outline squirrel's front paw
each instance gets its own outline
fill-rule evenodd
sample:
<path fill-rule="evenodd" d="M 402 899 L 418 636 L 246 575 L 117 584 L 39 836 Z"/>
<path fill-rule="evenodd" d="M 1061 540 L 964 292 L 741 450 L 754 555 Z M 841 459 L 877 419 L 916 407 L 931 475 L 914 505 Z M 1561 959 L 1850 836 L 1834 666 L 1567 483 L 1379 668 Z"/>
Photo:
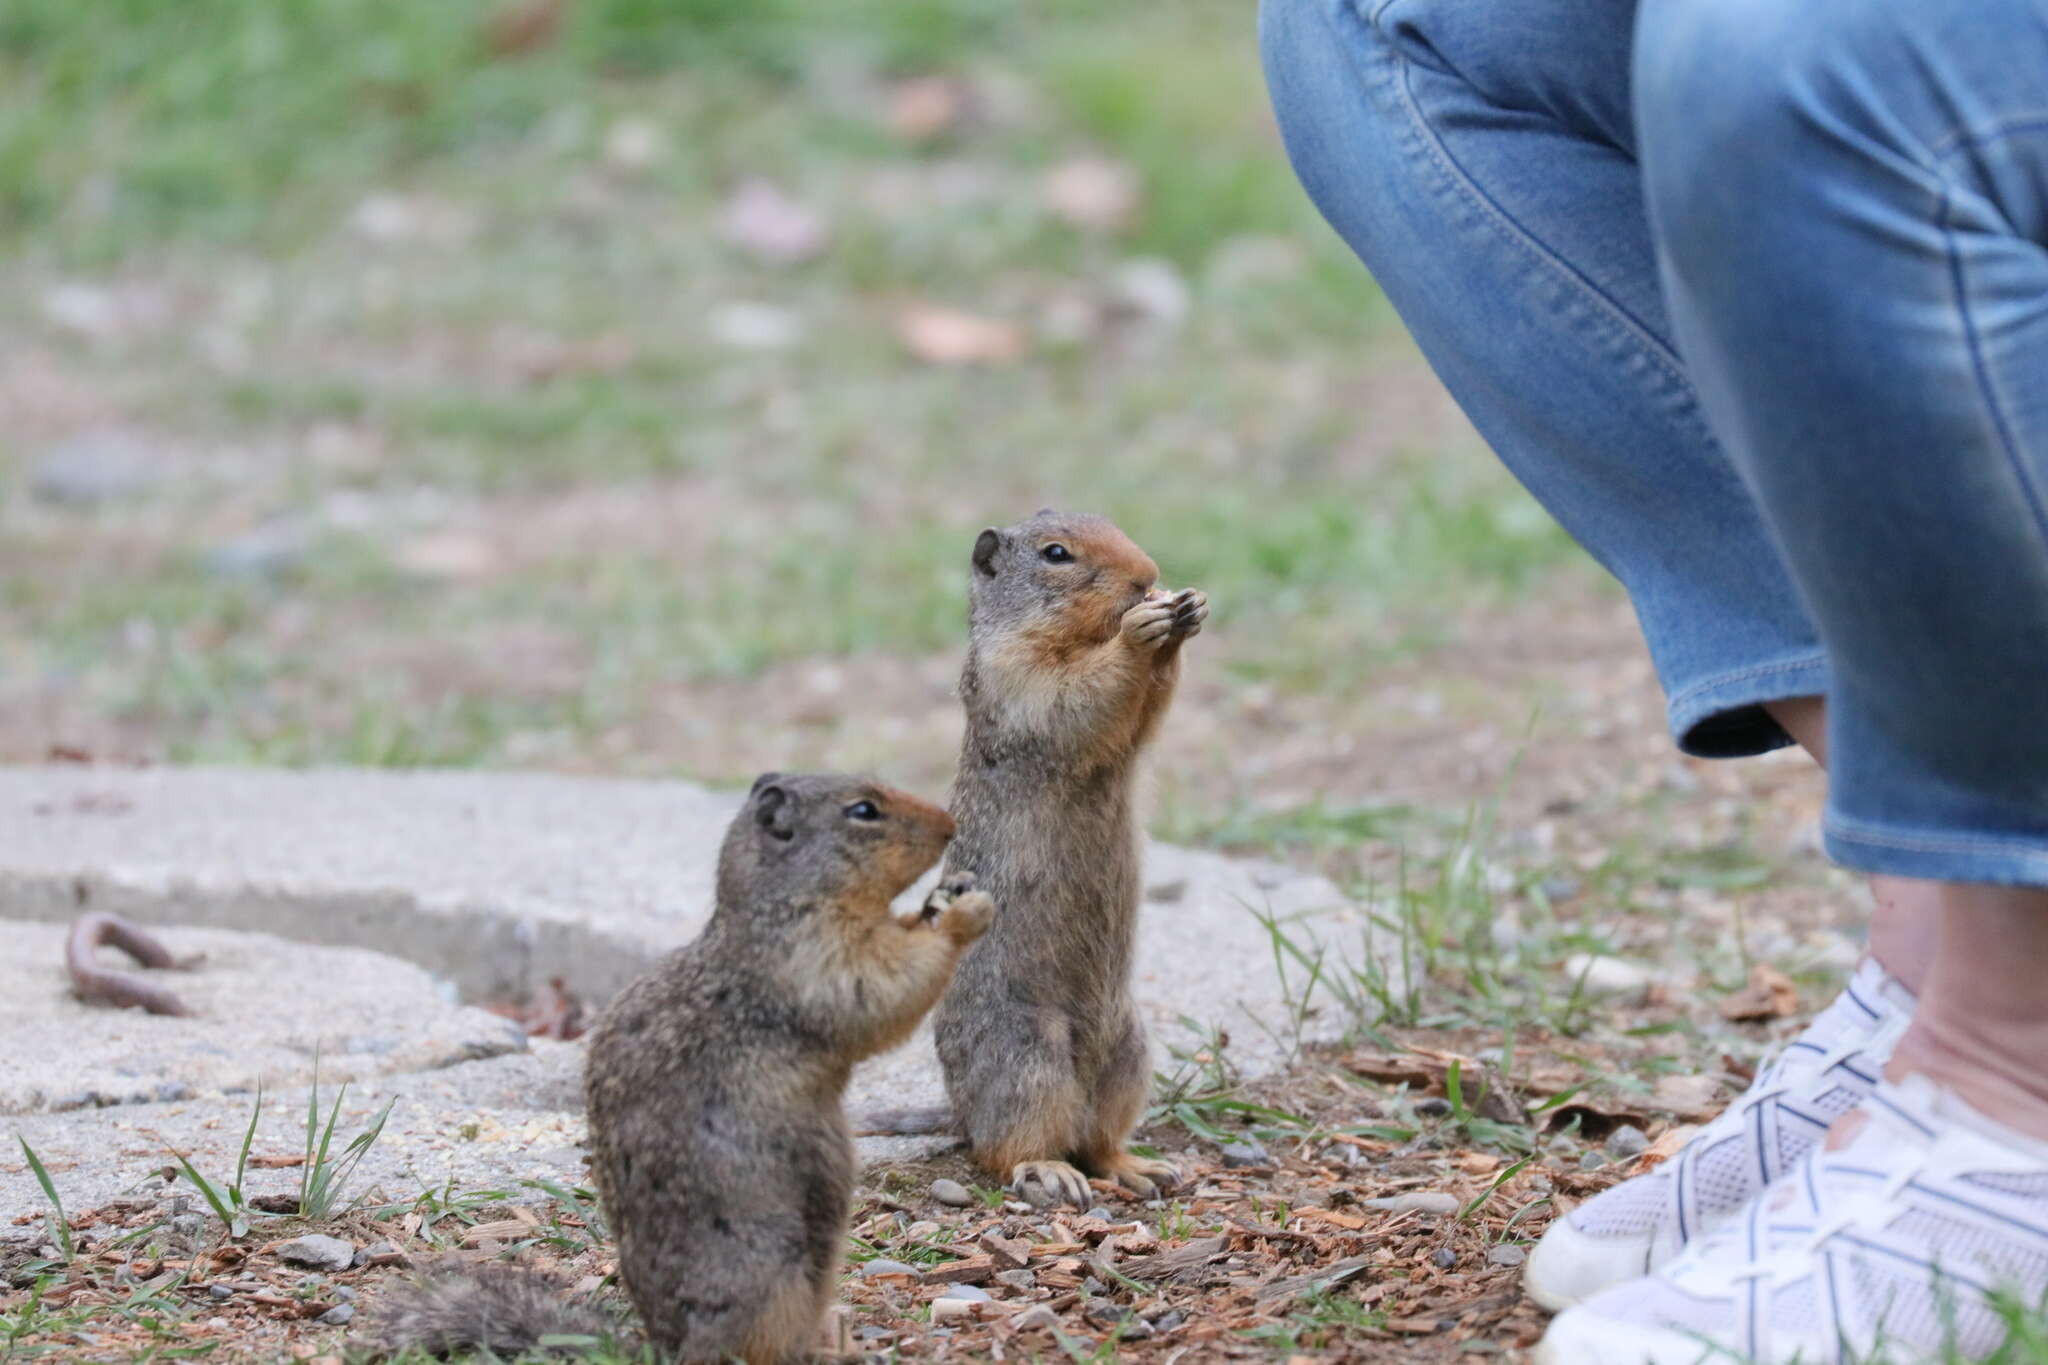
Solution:
<path fill-rule="evenodd" d="M 1121 619 L 1120 627 L 1123 636 L 1130 644 L 1149 649 L 1157 648 L 1175 635 L 1176 599 L 1163 596 L 1157 597 L 1149 596 L 1127 611 Z"/>
<path fill-rule="evenodd" d="M 1169 601 L 1174 610 L 1172 632 L 1180 638 L 1187 638 L 1199 633 L 1208 615 L 1209 606 L 1206 594 L 1191 588 L 1180 590 Z"/>
<path fill-rule="evenodd" d="M 937 927 L 955 943 L 964 946 L 981 937 L 990 927 L 995 911 L 995 904 L 988 892 L 966 891 L 954 897 L 939 917 Z"/>
<path fill-rule="evenodd" d="M 936 920 L 953 902 L 956 898 L 970 891 L 975 883 L 975 874 L 970 871 L 960 871 L 946 878 L 932 889 L 922 907 L 921 918 L 928 923 Z"/>

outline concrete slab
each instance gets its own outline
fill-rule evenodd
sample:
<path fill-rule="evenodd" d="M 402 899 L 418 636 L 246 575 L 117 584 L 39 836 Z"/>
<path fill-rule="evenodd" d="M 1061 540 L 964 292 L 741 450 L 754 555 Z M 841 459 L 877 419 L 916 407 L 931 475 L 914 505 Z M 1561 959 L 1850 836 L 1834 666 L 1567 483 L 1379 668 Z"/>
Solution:
<path fill-rule="evenodd" d="M 594 1004 L 697 931 L 707 913 L 717 842 L 740 797 L 684 784 L 458 772 L 54 768 L 0 768 L 0 918 L 64 923 L 86 908 L 121 912 L 150 925 L 251 930 L 302 943 L 363 948 L 399 956 L 452 984 L 468 1000 L 525 994 L 553 975 Z M 1302 921 L 1305 932 L 1363 951 L 1366 920 L 1328 881 L 1283 868 L 1154 844 L 1149 847 L 1135 986 L 1159 1055 L 1194 1038 L 1187 1024 L 1230 1031 L 1232 1060 L 1252 1074 L 1277 1064 L 1291 1045 L 1289 994 L 1255 910 Z M 439 1181 L 442 1158 L 466 1160 L 465 1180 L 518 1171 L 526 1155 L 492 1164 L 464 1131 L 533 1128 L 543 1152 L 557 1130 L 572 1145 L 578 1129 L 574 1049 L 554 1048 L 430 1073 L 374 1079 L 359 1094 L 366 1108 L 393 1094 L 404 1097 L 377 1158 L 389 1177 Z M 144 1128 L 231 1161 L 246 1108 L 232 1098 L 29 1117 L 22 1133 L 65 1166 L 66 1197 L 77 1205 L 109 1196 L 160 1162 L 163 1142 L 133 1139 Z M 943 1093 L 927 1033 L 859 1069 L 848 1099 L 852 1106 L 938 1103 Z M 0 1157 L 0 1216 L 33 1207 L 41 1200 L 25 1169 Z M 317 973 L 280 962 L 268 995 L 283 1000 L 318 988 Z M 1328 1010 L 1304 1020 L 1305 1036 L 1330 1034 L 1343 1023 Z M 0 1053 L 34 1041 L 0 1026 Z"/>
<path fill-rule="evenodd" d="M 9 945 L 0 962 L 0 1116 L 149 1102 L 265 1087 L 272 1090 L 308 1079 L 315 1056 L 328 1084 L 421 1071 L 527 1050 L 525 1032 L 506 1018 L 446 1000 L 427 970 L 382 952 L 298 944 L 272 935 L 179 927 L 160 930 L 159 939 L 179 960 L 204 955 L 195 970 L 143 973 L 111 948 L 99 950 L 104 964 L 135 971 L 178 995 L 192 1015 L 169 1017 L 81 1002 L 72 995 L 63 963 L 65 925 L 0 920 L 0 939 Z"/>

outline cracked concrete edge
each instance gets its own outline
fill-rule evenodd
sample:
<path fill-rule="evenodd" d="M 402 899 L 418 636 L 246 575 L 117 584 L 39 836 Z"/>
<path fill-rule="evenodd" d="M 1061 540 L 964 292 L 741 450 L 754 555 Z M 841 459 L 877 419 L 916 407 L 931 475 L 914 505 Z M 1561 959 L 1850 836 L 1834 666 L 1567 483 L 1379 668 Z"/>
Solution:
<path fill-rule="evenodd" d="M 596 1002 L 609 999 L 669 946 L 621 935 L 583 922 L 473 902 L 432 902 L 404 890 L 287 890 L 245 885 L 208 885 L 188 879 L 138 879 L 111 872 L 48 873 L 0 871 L 0 914 L 7 918 L 62 922 L 93 910 L 154 922 L 267 933 L 324 946 L 378 948 L 419 964 L 451 984 L 464 1000 L 525 999 L 544 983 L 538 964 L 546 963 L 545 977 L 562 976 L 571 992 Z"/>

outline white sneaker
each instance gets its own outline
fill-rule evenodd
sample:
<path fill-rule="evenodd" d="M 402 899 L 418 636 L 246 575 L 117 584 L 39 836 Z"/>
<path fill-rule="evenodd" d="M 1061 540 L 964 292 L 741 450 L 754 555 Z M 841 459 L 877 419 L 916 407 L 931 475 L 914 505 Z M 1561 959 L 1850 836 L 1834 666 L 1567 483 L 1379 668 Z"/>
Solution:
<path fill-rule="evenodd" d="M 1859 1104 L 1876 1086 L 1894 1045 L 1911 1019 L 1915 997 L 1871 958 L 1858 969 L 1842 993 L 1757 1076 L 1744 1095 L 1664 1164 L 1608 1189 L 1551 1224 L 1525 1266 L 1524 1289 L 1541 1306 L 1560 1311 L 1616 1284 L 1645 1275 L 1742 1210 L 1760 1190 L 1811 1153 L 1834 1119 Z"/>
<path fill-rule="evenodd" d="M 2048 1144 L 1997 1125 L 1922 1076 L 1880 1086 L 1844 1126 L 1837 1150 L 1818 1149 L 1742 1213 L 1654 1274 L 1606 1291 L 1555 1319 L 1533 1357 L 1535 1365 L 1697 1365 L 1741 1361 L 1764 1365 L 1985 1359 L 2005 1342 L 2008 1326 L 1989 1300 L 1995 1292 L 2035 1309 L 2048 1297 Z"/>

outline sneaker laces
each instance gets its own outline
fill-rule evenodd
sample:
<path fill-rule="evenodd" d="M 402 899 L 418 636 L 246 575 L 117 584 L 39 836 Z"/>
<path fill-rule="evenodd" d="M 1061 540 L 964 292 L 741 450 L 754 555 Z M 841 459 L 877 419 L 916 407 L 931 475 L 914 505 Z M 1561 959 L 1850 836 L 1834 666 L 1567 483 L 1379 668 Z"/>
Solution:
<path fill-rule="evenodd" d="M 1877 1084 L 1881 1067 L 1911 1016 L 1911 997 L 1873 961 L 1866 961 L 1839 995 L 1758 1073 L 1744 1093 L 1664 1164 L 1613 1187 L 1572 1212 L 1573 1227 L 1594 1236 L 1636 1237 L 1649 1234 L 1673 1251 L 1740 1210 L 1762 1188 L 1808 1155 L 1832 1121 L 1855 1106 Z"/>

